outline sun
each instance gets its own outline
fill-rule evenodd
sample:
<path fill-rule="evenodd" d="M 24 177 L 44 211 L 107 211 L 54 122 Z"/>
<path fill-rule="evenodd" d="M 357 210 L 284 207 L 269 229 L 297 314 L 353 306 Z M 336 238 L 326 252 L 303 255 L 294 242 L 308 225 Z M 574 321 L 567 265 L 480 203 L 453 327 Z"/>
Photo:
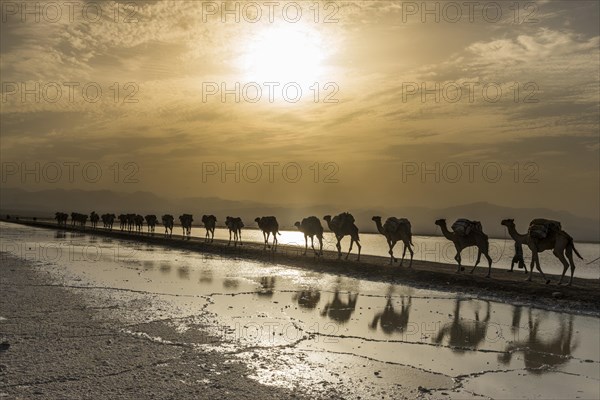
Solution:
<path fill-rule="evenodd" d="M 290 24 L 283 26 L 271 26 L 264 28 L 248 39 L 244 46 L 240 60 L 240 66 L 246 79 L 257 82 L 278 82 L 283 83 L 292 82 L 309 85 L 317 81 L 323 72 L 323 63 L 326 54 L 322 38 L 317 31 L 306 26 Z"/>

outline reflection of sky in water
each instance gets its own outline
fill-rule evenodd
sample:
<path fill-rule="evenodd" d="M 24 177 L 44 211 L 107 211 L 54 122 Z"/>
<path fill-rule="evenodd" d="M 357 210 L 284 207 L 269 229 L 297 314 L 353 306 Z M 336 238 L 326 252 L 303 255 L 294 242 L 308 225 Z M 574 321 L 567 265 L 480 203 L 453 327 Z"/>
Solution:
<path fill-rule="evenodd" d="M 558 387 L 557 380 L 570 379 L 581 396 L 598 394 L 600 351 L 598 318 L 578 316 L 535 309 L 528 306 L 473 299 L 450 293 L 412 288 L 407 286 L 366 281 L 294 269 L 283 266 L 195 253 L 132 242 L 3 224 L 1 234 L 3 250 L 48 265 L 60 264 L 62 273 L 68 277 L 81 279 L 78 284 L 107 287 L 162 294 L 181 313 L 193 315 L 203 309 L 229 329 L 228 337 L 238 346 L 259 346 L 273 349 L 297 342 L 296 348 L 314 354 L 348 354 L 361 360 L 366 357 L 374 362 L 413 366 L 425 370 L 460 378 L 464 385 L 477 393 L 493 393 L 499 397 L 520 397 L 519 387 L 537 388 L 528 395 L 554 396 L 561 393 L 574 397 L 577 393 Z M 503 393 L 496 388 L 501 381 L 506 386 Z M 211 296 L 208 304 L 198 296 Z M 510 371 L 479 374 L 482 371 Z M 316 335 L 303 340 L 310 332 Z"/>

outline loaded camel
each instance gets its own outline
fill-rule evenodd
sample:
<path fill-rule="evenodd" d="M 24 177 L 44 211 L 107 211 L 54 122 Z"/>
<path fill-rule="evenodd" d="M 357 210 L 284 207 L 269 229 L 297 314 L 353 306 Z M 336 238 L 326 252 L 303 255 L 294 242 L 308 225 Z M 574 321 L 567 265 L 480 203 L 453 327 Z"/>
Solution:
<path fill-rule="evenodd" d="M 149 236 L 150 235 L 154 235 L 155 231 L 155 227 L 158 221 L 156 215 L 146 215 L 144 218 L 147 224 L 147 228 Z"/>
<path fill-rule="evenodd" d="M 174 219 L 173 215 L 167 214 L 166 214 L 161 217 L 162 223 L 165 228 L 165 237 L 172 237 L 172 233 L 174 224 Z"/>
<path fill-rule="evenodd" d="M 402 257 L 400 264 L 402 267 L 407 248 L 409 249 L 411 259 L 408 268 L 411 268 L 413 259 L 414 253 L 411 247 L 412 245 L 412 240 L 411 225 L 409 219 L 392 217 L 388 218 L 382 226 L 380 216 L 373 216 L 372 219 L 376 224 L 378 231 L 386 238 L 389 247 L 390 261 L 390 265 L 398 261 L 393 254 L 393 249 L 398 241 L 403 241 L 404 247 Z"/>
<path fill-rule="evenodd" d="M 560 260 L 564 268 L 558 284 L 562 284 L 563 279 L 570 265 L 571 271 L 571 275 L 568 283 L 569 287 L 572 283 L 575 268 L 575 264 L 573 258 L 573 251 L 580 259 L 584 259 L 575 248 L 573 239 L 570 235 L 563 231 L 559 222 L 545 219 L 535 219 L 531 221 L 527 234 L 521 234 L 516 231 L 516 227 L 513 219 L 505 219 L 500 223 L 507 227 L 509 234 L 513 239 L 517 243 L 527 244 L 532 253 L 532 257 L 529 274 L 528 281 L 532 281 L 533 269 L 534 265 L 548 285 L 550 281 L 546 277 L 541 268 L 539 260 L 539 253 L 548 250 L 552 250 L 554 255 Z"/>
<path fill-rule="evenodd" d="M 264 239 L 265 243 L 263 251 L 268 247 L 271 248 L 268 244 L 268 240 L 271 233 L 273 234 L 273 250 L 277 250 L 276 249 L 278 243 L 277 236 L 279 234 L 279 225 L 275 216 L 267 216 L 261 217 L 254 218 L 263 234 Z"/>
<path fill-rule="evenodd" d="M 349 235 L 351 238 L 350 246 L 346 257 L 346 261 L 355 242 L 358 248 L 358 254 L 357 261 L 360 261 L 361 246 L 359 240 L 359 232 L 357 227 L 354 223 L 354 217 L 349 213 L 342 213 L 332 218 L 329 214 L 322 218 L 327 222 L 329 228 L 335 235 L 337 240 L 336 247 L 338 251 L 338 259 L 342 257 L 341 248 L 341 241 L 343 237 Z"/>
<path fill-rule="evenodd" d="M 457 252 L 456 256 L 454 257 L 458 264 L 457 273 L 460 273 L 464 268 L 461 264 L 461 254 L 462 250 L 468 247 L 475 246 L 479 249 L 477 259 L 470 273 L 473 273 L 479 262 L 482 254 L 485 256 L 488 262 L 488 272 L 486 277 L 490 278 L 491 274 L 492 259 L 489 255 L 489 245 L 488 236 L 482 230 L 481 224 L 477 221 L 471 221 L 464 219 L 457 220 L 453 225 L 453 232 L 449 231 L 445 219 L 439 219 L 434 222 L 441 228 L 444 237 L 453 242 Z"/>
<path fill-rule="evenodd" d="M 180 216 L 179 217 L 180 222 L 183 232 L 183 238 L 189 240 L 191 237 L 191 231 L 192 227 L 193 217 L 191 214 L 184 214 Z"/>
<path fill-rule="evenodd" d="M 234 246 L 237 246 L 239 239 L 239 244 L 242 245 L 241 230 L 244 226 L 242 219 L 239 217 L 233 217 L 227 216 L 226 219 L 225 224 L 229 231 L 229 239 L 228 246 L 231 244 L 232 232 L 234 237 Z"/>
<path fill-rule="evenodd" d="M 211 244 L 214 240 L 214 233 L 216 225 L 217 219 L 214 215 L 203 215 L 201 220 L 203 223 L 206 229 L 205 242 L 210 242 Z"/>
<path fill-rule="evenodd" d="M 305 218 L 300 222 L 295 222 L 295 226 L 304 234 L 305 242 L 305 250 L 303 255 L 306 255 L 308 238 L 310 235 L 311 241 L 311 246 L 316 256 L 323 256 L 323 228 L 319 219 L 313 215 L 309 217 Z M 318 253 L 314 247 L 314 236 L 316 236 L 319 241 L 320 249 Z"/>
<path fill-rule="evenodd" d="M 100 219 L 99 215 L 94 211 L 92 211 L 90 215 L 90 221 L 93 229 L 96 229 L 98 223 Z"/>

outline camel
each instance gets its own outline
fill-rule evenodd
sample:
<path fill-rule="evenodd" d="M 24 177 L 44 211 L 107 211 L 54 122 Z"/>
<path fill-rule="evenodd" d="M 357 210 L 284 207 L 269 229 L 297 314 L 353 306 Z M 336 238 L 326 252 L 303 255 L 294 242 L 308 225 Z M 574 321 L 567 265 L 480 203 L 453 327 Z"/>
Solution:
<path fill-rule="evenodd" d="M 400 239 L 403 242 L 404 246 L 402 257 L 400 264 L 402 267 L 407 248 L 409 250 L 411 259 L 408 268 L 412 268 L 412 264 L 414 253 L 411 247 L 412 245 L 412 238 L 411 225 L 409 219 L 391 217 L 387 219 L 385 223 L 382 225 L 380 216 L 373 216 L 372 219 L 376 224 L 378 230 L 384 237 L 385 235 L 389 247 L 390 261 L 390 265 L 398 261 L 393 254 L 393 248 Z"/>
<path fill-rule="evenodd" d="M 217 219 L 214 215 L 203 215 L 201 219 L 206 229 L 205 242 L 210 242 L 211 244 L 214 240 L 214 233 L 216 225 Z M 210 240 L 209 238 L 210 235 Z"/>
<path fill-rule="evenodd" d="M 490 302 L 486 301 L 487 306 L 485 317 L 481 321 L 479 315 L 479 311 L 475 311 L 475 321 L 471 321 L 465 320 L 460 317 L 460 307 L 461 299 L 456 299 L 454 313 L 452 322 L 443 326 L 433 340 L 436 344 L 440 344 L 443 340 L 445 336 L 448 336 L 448 343 L 452 348 L 453 352 L 462 353 L 466 351 L 465 347 L 471 347 L 476 349 L 486 338 L 487 330 L 491 315 L 490 312 Z"/>
<path fill-rule="evenodd" d="M 158 221 L 156 215 L 146 215 L 144 218 L 147 224 L 148 235 L 149 234 L 153 236 L 155 232 L 155 227 Z"/>
<path fill-rule="evenodd" d="M 115 214 L 110 214 L 106 213 L 108 214 L 102 214 L 101 219 L 103 223 L 104 228 L 110 230 L 114 229 L 113 228 L 114 221 L 116 217 Z"/>
<path fill-rule="evenodd" d="M 127 222 L 127 215 L 124 214 L 120 214 L 118 217 L 120 224 L 120 229 L 122 232 L 126 228 Z"/>
<path fill-rule="evenodd" d="M 66 213 L 60 212 L 56 212 L 55 214 L 55 218 L 59 226 L 66 226 L 69 215 Z"/>
<path fill-rule="evenodd" d="M 341 300 L 339 291 L 337 288 L 334 293 L 334 297 L 330 302 L 326 304 L 322 312 L 321 311 L 321 316 L 328 316 L 333 320 L 340 323 L 344 323 L 350 320 L 351 316 L 355 310 L 358 298 L 358 294 L 348 293 L 347 302 Z"/>
<path fill-rule="evenodd" d="M 488 236 L 480 229 L 481 224 L 477 222 L 471 222 L 477 227 L 464 234 L 460 234 L 457 232 L 450 232 L 447 227 L 445 219 L 439 219 L 434 222 L 441 228 L 444 237 L 453 242 L 457 252 L 456 256 L 454 257 L 458 264 L 457 273 L 460 273 L 464 268 L 461 264 L 461 254 L 462 250 L 468 247 L 475 246 L 478 248 L 478 254 L 476 262 L 470 272 L 472 274 L 479 263 L 482 254 L 485 256 L 488 262 L 488 272 L 486 276 L 488 279 L 491 275 L 491 270 L 492 260 L 489 254 L 489 245 Z"/>
<path fill-rule="evenodd" d="M 279 234 L 279 225 L 275 216 L 266 216 L 264 217 L 260 217 L 254 218 L 263 234 L 264 240 L 265 242 L 263 250 L 266 250 L 267 247 L 272 248 L 268 244 L 268 240 L 271 233 L 273 234 L 273 245 L 272 249 L 275 251 L 278 243 L 277 236 Z"/>
<path fill-rule="evenodd" d="M 171 214 L 166 214 L 161 217 L 163 226 L 165 227 L 165 236 L 172 237 L 172 232 L 174 224 L 174 218 Z"/>
<path fill-rule="evenodd" d="M 71 212 L 72 225 L 74 226 L 77 224 L 83 228 L 85 229 L 85 226 L 88 218 L 87 214 L 75 213 L 74 211 L 72 214 Z"/>
<path fill-rule="evenodd" d="M 100 219 L 99 215 L 94 211 L 92 211 L 92 212 L 90 215 L 90 221 L 93 229 L 96 229 L 98 223 Z"/>
<path fill-rule="evenodd" d="M 192 227 L 193 217 L 191 214 L 184 214 L 180 216 L 179 217 L 180 222 L 183 232 L 183 239 L 187 238 L 189 240 L 191 237 L 191 231 Z"/>
<path fill-rule="evenodd" d="M 237 246 L 238 240 L 240 245 L 242 245 L 241 230 L 244 226 L 242 219 L 239 217 L 233 217 L 227 216 L 226 219 L 225 224 L 229 231 L 229 238 L 228 247 L 231 242 L 232 234 L 233 232 L 234 240 L 234 246 Z"/>
<path fill-rule="evenodd" d="M 295 222 L 295 226 L 304 234 L 305 242 L 305 250 L 303 255 L 306 255 L 307 251 L 307 245 L 309 235 L 311 240 L 311 246 L 314 252 L 317 257 L 323 255 L 323 228 L 319 219 L 315 216 L 312 216 L 305 218 L 300 222 Z M 314 247 L 314 236 L 316 236 L 319 241 L 320 249 L 318 253 Z"/>
<path fill-rule="evenodd" d="M 548 285 L 549 281 L 543 272 L 540 265 L 538 253 L 547 250 L 552 250 L 554 255 L 560 260 L 563 265 L 563 272 L 558 284 L 562 284 L 563 279 L 570 264 L 571 274 L 568 284 L 570 286 L 574 277 L 575 264 L 573 258 L 573 251 L 580 259 L 584 259 L 575 248 L 573 238 L 560 228 L 560 223 L 554 221 L 542 219 L 533 219 L 530 226 L 535 225 L 551 224 L 555 226 L 555 229 L 550 229 L 545 238 L 537 238 L 531 235 L 531 230 L 526 234 L 521 234 L 516 231 L 516 226 L 513 219 L 505 219 L 500 223 L 507 227 L 509 234 L 516 243 L 527 244 L 532 253 L 532 257 L 528 279 L 528 281 L 532 281 L 533 269 L 534 265 Z"/>
<path fill-rule="evenodd" d="M 136 232 L 137 232 L 141 234 L 143 229 L 144 216 L 138 214 L 134 216 L 134 221 Z"/>
<path fill-rule="evenodd" d="M 126 214 L 127 228 L 130 233 L 132 232 L 135 226 L 136 222 L 136 214 Z"/>
<path fill-rule="evenodd" d="M 559 327 L 556 331 L 556 335 L 553 339 L 548 341 L 538 337 L 540 318 L 539 316 L 533 321 L 531 309 L 529 309 L 528 326 L 528 336 L 527 340 L 519 340 L 509 343 L 505 350 L 505 354 L 498 354 L 498 361 L 506 365 L 510 363 L 513 354 L 517 352 L 522 352 L 525 369 L 534 374 L 542 374 L 550 370 L 555 370 L 561 365 L 569 361 L 572 353 L 577 347 L 577 343 L 573 344 L 573 315 L 568 315 L 568 324 L 563 317 L 560 320 Z M 520 321 L 520 312 L 518 318 Z"/>
<path fill-rule="evenodd" d="M 391 296 L 387 296 L 386 306 L 382 312 L 376 314 L 373 320 L 369 326 L 370 329 L 375 330 L 379 322 L 382 332 L 388 335 L 398 332 L 400 333 L 405 332 L 408 324 L 411 305 L 411 296 L 408 297 L 407 305 L 405 305 L 404 297 L 402 297 L 401 304 L 401 309 L 399 312 L 394 309 Z"/>
<path fill-rule="evenodd" d="M 358 248 L 358 254 L 357 261 L 360 261 L 361 246 L 359 240 L 359 231 L 357 227 L 354 223 L 354 217 L 349 213 L 341 213 L 332 219 L 330 215 L 327 215 L 322 218 L 327 222 L 329 228 L 335 235 L 337 240 L 336 247 L 338 251 L 338 259 L 340 259 L 342 255 L 341 250 L 341 243 L 340 243 L 344 236 L 349 235 L 351 238 L 350 246 L 345 259 L 347 260 L 352 249 L 354 243 L 356 243 Z"/>

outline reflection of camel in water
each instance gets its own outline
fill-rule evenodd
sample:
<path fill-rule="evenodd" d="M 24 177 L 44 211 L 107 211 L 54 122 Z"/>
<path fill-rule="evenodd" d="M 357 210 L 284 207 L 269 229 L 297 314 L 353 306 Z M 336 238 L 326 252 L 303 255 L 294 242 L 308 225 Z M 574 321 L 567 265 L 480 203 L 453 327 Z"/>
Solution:
<path fill-rule="evenodd" d="M 261 277 L 260 280 L 260 284 L 261 286 L 257 293 L 260 296 L 272 297 L 274 293 L 274 290 L 276 278 L 274 277 Z"/>
<path fill-rule="evenodd" d="M 297 303 L 301 308 L 314 309 L 317 305 L 320 300 L 320 291 L 313 289 L 309 289 L 294 293 L 292 300 Z"/>
<path fill-rule="evenodd" d="M 189 279 L 190 272 L 189 267 L 185 266 L 182 266 L 178 268 L 178 275 L 180 279 Z"/>
<path fill-rule="evenodd" d="M 507 345 L 505 353 L 498 356 L 498 360 L 504 364 L 509 364 L 515 352 L 522 352 L 526 369 L 535 374 L 541 374 L 562 364 L 566 363 L 569 359 L 572 352 L 577 346 L 577 344 L 572 344 L 573 338 L 573 315 L 568 315 L 568 322 L 561 318 L 560 321 L 560 328 L 556 330 L 556 335 L 551 341 L 545 341 L 538 338 L 539 324 L 541 320 L 539 316 L 533 321 L 531 309 L 530 308 L 528 322 L 529 334 L 527 340 L 521 341 L 515 341 Z M 520 319 L 520 311 L 515 306 L 513 318 L 513 327 L 517 319 Z M 514 316 L 518 313 L 518 317 Z"/>
<path fill-rule="evenodd" d="M 449 336 L 448 345 L 453 347 L 453 352 L 464 352 L 466 347 L 476 348 L 485 340 L 490 318 L 490 302 L 486 300 L 486 314 L 483 320 L 480 320 L 479 314 L 479 310 L 475 310 L 475 321 L 463 321 L 460 317 L 460 299 L 456 299 L 454 313 L 454 317 L 452 322 L 443 326 L 434 340 L 435 344 L 440 344 L 443 340 L 445 336 Z"/>
<path fill-rule="evenodd" d="M 377 324 L 379 323 L 383 332 L 390 335 L 396 332 L 404 332 L 408 324 L 411 304 L 411 298 L 409 295 L 407 304 L 405 305 L 404 297 L 402 297 L 401 304 L 401 309 L 398 313 L 394 308 L 392 297 L 388 296 L 386 305 L 383 311 L 376 314 L 369 327 L 373 330 L 377 328 Z"/>
<path fill-rule="evenodd" d="M 338 289 L 335 290 L 334 297 L 330 302 L 326 304 L 322 312 L 321 311 L 321 316 L 327 315 L 333 320 L 342 323 L 344 323 L 348 321 L 355 310 L 358 296 L 357 294 L 348 293 L 347 302 L 343 302 L 340 298 L 340 294 Z"/>
<path fill-rule="evenodd" d="M 200 273 L 199 283 L 211 283 L 213 279 L 213 271 L 211 270 L 201 270 Z"/>
<path fill-rule="evenodd" d="M 223 287 L 230 289 L 235 289 L 239 287 L 239 282 L 237 279 L 233 278 L 225 278 L 223 281 Z"/>

